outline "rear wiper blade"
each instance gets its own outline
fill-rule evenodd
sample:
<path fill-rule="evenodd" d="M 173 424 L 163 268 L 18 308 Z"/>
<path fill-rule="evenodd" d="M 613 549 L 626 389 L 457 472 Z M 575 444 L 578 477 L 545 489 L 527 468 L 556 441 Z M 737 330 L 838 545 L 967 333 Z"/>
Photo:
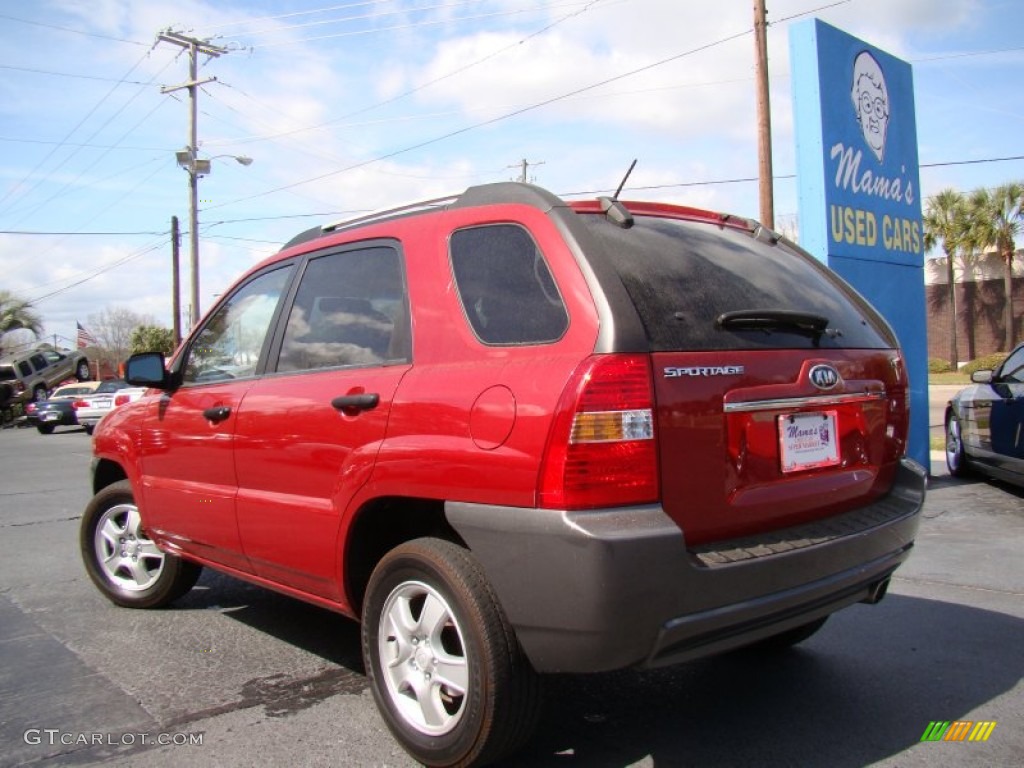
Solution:
<path fill-rule="evenodd" d="M 840 332 L 828 328 L 829 319 L 821 315 L 781 309 L 757 309 L 755 310 L 739 310 L 722 313 L 716 318 L 715 325 L 726 330 L 759 330 L 767 332 L 774 330 L 783 330 L 818 337 L 823 334 L 834 336 Z"/>

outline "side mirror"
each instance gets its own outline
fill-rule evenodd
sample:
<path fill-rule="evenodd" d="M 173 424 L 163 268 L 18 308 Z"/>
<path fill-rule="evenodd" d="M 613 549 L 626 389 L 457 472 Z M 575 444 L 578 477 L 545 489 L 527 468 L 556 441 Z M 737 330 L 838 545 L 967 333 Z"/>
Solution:
<path fill-rule="evenodd" d="M 125 372 L 125 379 L 130 385 L 165 389 L 169 389 L 169 377 L 165 369 L 165 363 L 164 356 L 160 353 L 143 353 L 132 355 L 126 363 Z"/>
<path fill-rule="evenodd" d="M 971 378 L 972 382 L 982 384 L 988 384 L 992 383 L 993 377 L 993 370 L 980 370 L 971 374 Z"/>

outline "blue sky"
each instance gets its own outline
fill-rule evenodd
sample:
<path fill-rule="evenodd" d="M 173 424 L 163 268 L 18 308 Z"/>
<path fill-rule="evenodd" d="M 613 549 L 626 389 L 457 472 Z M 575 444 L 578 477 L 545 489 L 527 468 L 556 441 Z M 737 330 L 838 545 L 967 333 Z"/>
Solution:
<path fill-rule="evenodd" d="M 527 159 L 530 179 L 561 195 L 614 190 L 633 157 L 639 160 L 623 198 L 665 200 L 757 217 L 757 168 L 751 1 L 745 0 L 319 0 L 224 2 L 143 0 L 5 0 L 0 8 L 0 286 L 35 302 L 50 335 L 73 339 L 76 320 L 119 305 L 171 324 L 169 219 L 188 223 L 187 174 L 176 165 L 174 153 L 188 143 L 186 92 L 160 93 L 188 79 L 187 59 L 172 44 L 153 45 L 159 32 L 168 28 L 227 47 L 228 54 L 202 62 L 199 106 L 200 156 L 213 158 L 213 173 L 200 181 L 201 308 L 205 311 L 235 277 L 303 229 L 358 212 L 461 191 L 469 185 L 514 179 Z M 965 191 L 1024 178 L 1024 165 L 1022 148 L 1024 48 L 1019 37 L 1020 0 L 772 0 L 769 4 L 769 45 L 777 228 L 794 230 L 797 216 L 788 39 L 789 26 L 813 15 L 912 63 L 914 70 L 923 198 L 949 186 Z M 182 295 L 187 302 L 188 235 L 182 235 Z M 233 162 L 233 154 L 254 158 L 247 168 Z"/>

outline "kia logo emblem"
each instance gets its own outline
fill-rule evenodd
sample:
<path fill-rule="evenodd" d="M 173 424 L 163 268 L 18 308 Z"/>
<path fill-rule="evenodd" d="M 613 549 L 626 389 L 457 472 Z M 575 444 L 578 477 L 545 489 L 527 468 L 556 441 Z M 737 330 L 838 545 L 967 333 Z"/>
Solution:
<path fill-rule="evenodd" d="M 809 378 L 812 384 L 819 389 L 824 390 L 829 390 L 834 388 L 838 385 L 840 378 L 838 371 L 830 365 L 816 365 L 809 370 Z"/>

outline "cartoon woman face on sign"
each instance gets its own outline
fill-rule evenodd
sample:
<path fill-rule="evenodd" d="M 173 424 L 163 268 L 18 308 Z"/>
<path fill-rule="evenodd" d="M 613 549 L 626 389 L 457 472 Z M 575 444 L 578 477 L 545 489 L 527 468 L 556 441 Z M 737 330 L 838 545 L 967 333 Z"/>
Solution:
<path fill-rule="evenodd" d="M 890 113 L 887 86 L 881 67 L 875 58 L 865 50 L 857 56 L 854 63 L 851 96 L 864 139 L 880 162 L 883 160 L 888 122 Z"/>

